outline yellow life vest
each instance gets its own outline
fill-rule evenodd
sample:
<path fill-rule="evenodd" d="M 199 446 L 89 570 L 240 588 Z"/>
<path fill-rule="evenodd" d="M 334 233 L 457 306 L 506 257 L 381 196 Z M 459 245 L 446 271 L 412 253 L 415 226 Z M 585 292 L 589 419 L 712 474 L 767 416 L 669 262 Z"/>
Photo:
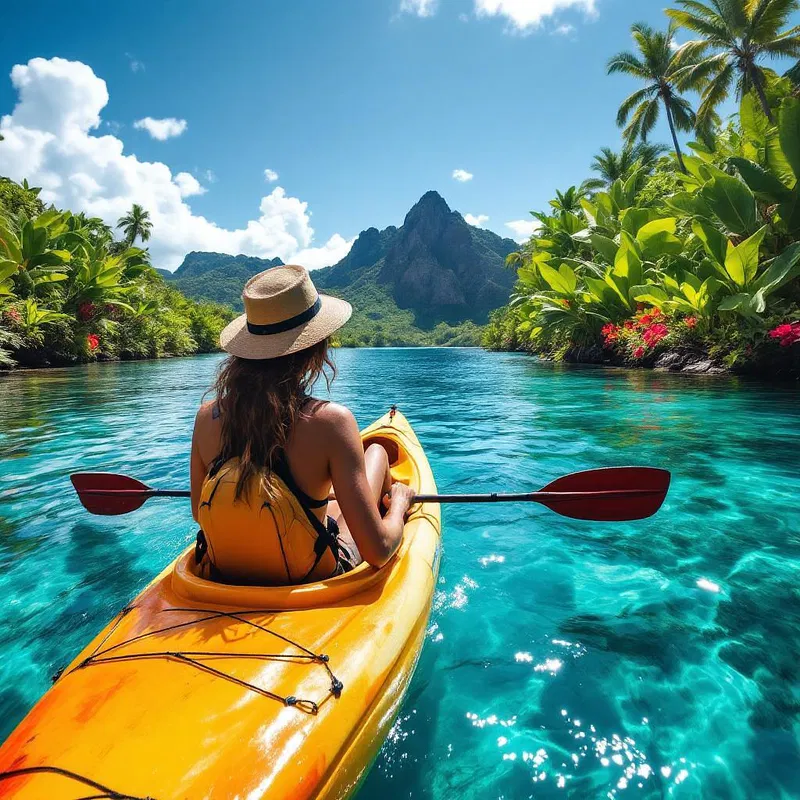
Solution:
<path fill-rule="evenodd" d="M 239 472 L 239 459 L 234 457 L 220 466 L 213 465 L 202 486 L 198 518 L 207 549 L 205 558 L 221 579 L 228 583 L 264 585 L 291 585 L 332 577 L 340 572 L 338 546 L 334 531 L 322 522 L 301 499 L 310 500 L 294 482 L 285 460 L 281 459 L 271 473 L 269 478 L 273 496 L 269 497 L 264 493 L 260 474 L 253 477 L 247 490 L 237 501 L 235 493 Z"/>

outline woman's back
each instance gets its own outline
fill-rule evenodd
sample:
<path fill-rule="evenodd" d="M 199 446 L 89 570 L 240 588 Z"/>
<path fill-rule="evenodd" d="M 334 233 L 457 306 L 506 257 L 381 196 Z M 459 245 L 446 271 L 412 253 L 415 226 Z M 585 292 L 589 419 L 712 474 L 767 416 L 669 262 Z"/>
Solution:
<path fill-rule="evenodd" d="M 398 547 L 411 494 L 405 486 L 394 492 L 386 518 L 379 514 L 380 501 L 392 485 L 386 451 L 375 444 L 364 453 L 355 419 L 346 408 L 309 397 L 310 389 L 332 364 L 328 356 L 328 336 L 348 319 L 351 307 L 343 301 L 318 295 L 305 269 L 287 266 L 270 269 L 247 282 L 243 295 L 246 312 L 221 333 L 221 344 L 231 355 L 222 365 L 214 387 L 215 400 L 202 405 L 196 417 L 191 464 L 192 510 L 202 529 L 198 537 L 198 554 L 216 578 L 229 582 L 290 584 L 331 577 L 354 567 L 362 558 L 377 566 L 384 564 Z M 333 485 L 337 501 L 327 500 Z"/>

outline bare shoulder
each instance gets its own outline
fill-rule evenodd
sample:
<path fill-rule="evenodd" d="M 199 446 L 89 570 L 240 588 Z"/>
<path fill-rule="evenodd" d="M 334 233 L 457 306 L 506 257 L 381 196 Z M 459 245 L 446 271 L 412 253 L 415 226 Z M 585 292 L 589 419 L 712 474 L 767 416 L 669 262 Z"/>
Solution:
<path fill-rule="evenodd" d="M 339 439 L 352 436 L 353 432 L 358 433 L 358 428 L 354 415 L 347 407 L 333 402 L 315 401 L 314 405 L 310 410 L 310 419 L 320 434 L 333 439 Z"/>
<path fill-rule="evenodd" d="M 213 399 L 205 402 L 201 403 L 196 415 L 196 424 L 206 424 L 214 418 L 214 410 L 216 403 Z"/>

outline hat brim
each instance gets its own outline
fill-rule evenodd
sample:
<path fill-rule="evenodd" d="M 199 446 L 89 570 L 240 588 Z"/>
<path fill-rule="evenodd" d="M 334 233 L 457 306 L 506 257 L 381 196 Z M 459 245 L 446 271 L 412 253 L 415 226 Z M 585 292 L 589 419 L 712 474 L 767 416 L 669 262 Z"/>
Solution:
<path fill-rule="evenodd" d="M 240 316 L 230 323 L 220 334 L 220 342 L 222 349 L 234 356 L 245 359 L 260 360 L 282 357 L 311 347 L 329 337 L 350 319 L 353 307 L 346 301 L 326 295 L 320 295 L 321 303 L 320 311 L 309 321 L 291 330 L 276 334 L 260 335 L 253 334 L 248 331 L 246 314 Z"/>

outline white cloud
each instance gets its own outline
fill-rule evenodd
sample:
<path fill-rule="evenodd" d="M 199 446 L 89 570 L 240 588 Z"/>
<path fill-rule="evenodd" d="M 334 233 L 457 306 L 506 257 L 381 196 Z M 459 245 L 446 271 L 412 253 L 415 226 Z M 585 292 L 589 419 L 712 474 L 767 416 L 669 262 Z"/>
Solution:
<path fill-rule="evenodd" d="M 582 10 L 587 16 L 593 16 L 597 14 L 596 0 L 475 0 L 475 12 L 477 16 L 501 16 L 506 18 L 512 31 L 520 33 L 528 33 L 541 26 L 543 20 L 552 16 L 564 10 L 571 9 Z"/>
<path fill-rule="evenodd" d="M 553 29 L 553 34 L 563 36 L 568 36 L 575 32 L 576 29 L 574 25 L 570 24 L 561 24 Z"/>
<path fill-rule="evenodd" d="M 204 174 L 206 181 L 210 183 L 214 183 L 217 181 L 217 177 L 215 173 L 211 169 L 207 169 Z"/>
<path fill-rule="evenodd" d="M 515 240 L 521 243 L 526 242 L 531 236 L 537 230 L 542 226 L 538 220 L 532 219 L 530 220 L 516 220 L 505 223 L 506 227 L 513 231 Z"/>
<path fill-rule="evenodd" d="M 144 63 L 137 59 L 130 53 L 126 52 L 125 55 L 128 60 L 131 71 L 135 73 L 141 71 L 145 69 Z"/>
<path fill-rule="evenodd" d="M 179 136 L 186 131 L 188 124 L 186 120 L 173 118 L 156 119 L 149 117 L 135 121 L 133 127 L 137 129 L 147 130 L 151 137 L 160 141 L 164 141 L 170 138 Z"/>
<path fill-rule="evenodd" d="M 420 17 L 430 17 L 435 13 L 437 6 L 437 0 L 401 0 L 400 7 L 400 13 L 406 13 L 413 14 Z"/>
<path fill-rule="evenodd" d="M 278 186 L 261 200 L 258 217 L 235 230 L 224 229 L 206 218 L 192 213 L 184 198 L 203 188 L 188 172 L 175 175 L 165 163 L 141 161 L 134 154 L 125 155 L 122 139 L 97 132 L 108 97 L 106 84 L 86 64 L 59 59 L 33 58 L 28 64 L 14 66 L 11 77 L 19 99 L 12 113 L 0 118 L 0 131 L 6 139 L 0 147 L 0 174 L 41 186 L 43 202 L 100 217 L 112 226 L 136 202 L 149 211 L 154 227 L 149 245 L 155 266 L 175 269 L 189 250 L 203 250 L 268 257 L 276 256 L 311 266 L 323 266 L 340 260 L 353 244 L 337 234 L 321 247 L 314 246 L 314 235 L 307 204 Z"/>
<path fill-rule="evenodd" d="M 279 177 L 278 172 L 268 168 L 264 170 L 265 180 L 270 183 L 278 181 Z"/>
<path fill-rule="evenodd" d="M 474 175 L 465 170 L 461 169 L 455 169 L 452 174 L 452 178 L 459 182 L 467 182 L 473 179 Z"/>
<path fill-rule="evenodd" d="M 464 218 L 467 223 L 476 227 L 483 227 L 489 220 L 489 216 L 482 214 L 474 215 L 470 213 L 464 214 Z"/>
<path fill-rule="evenodd" d="M 178 186 L 182 197 L 186 197 L 196 195 L 200 195 L 206 193 L 207 189 L 201 185 L 197 179 L 191 174 L 187 172 L 182 172 L 175 175 L 174 181 Z"/>

